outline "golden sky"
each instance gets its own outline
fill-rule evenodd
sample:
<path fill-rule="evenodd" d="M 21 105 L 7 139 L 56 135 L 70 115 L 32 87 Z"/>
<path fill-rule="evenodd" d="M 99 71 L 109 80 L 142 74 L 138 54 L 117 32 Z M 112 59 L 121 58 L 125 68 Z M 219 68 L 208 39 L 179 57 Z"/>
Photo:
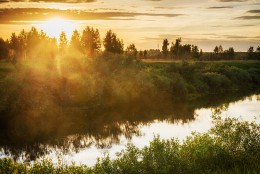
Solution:
<path fill-rule="evenodd" d="M 28 30 L 33 26 L 43 30 L 52 37 L 57 37 L 61 31 L 65 31 L 69 38 L 74 28 L 80 31 L 86 26 L 92 26 L 99 29 L 103 38 L 106 31 L 110 29 L 117 33 L 119 37 L 123 39 L 125 44 L 135 43 L 138 49 L 161 48 L 163 38 L 168 38 L 169 42 L 174 42 L 176 38 L 182 37 L 184 43 L 196 44 L 205 51 L 212 51 L 214 46 L 222 44 L 224 49 L 233 46 L 236 51 L 246 51 L 251 46 L 255 47 L 260 45 L 260 0 L 117 0 L 34 0 L 0 0 L 0 37 L 7 39 L 13 31 L 17 33 L 24 29 Z"/>

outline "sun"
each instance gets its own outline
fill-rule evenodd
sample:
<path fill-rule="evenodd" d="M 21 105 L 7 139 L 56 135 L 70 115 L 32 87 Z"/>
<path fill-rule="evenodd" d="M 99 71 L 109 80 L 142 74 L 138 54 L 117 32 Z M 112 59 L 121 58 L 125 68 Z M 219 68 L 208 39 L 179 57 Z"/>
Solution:
<path fill-rule="evenodd" d="M 61 32 L 65 32 L 67 39 L 71 39 L 70 38 L 73 32 L 77 27 L 77 23 L 75 21 L 62 19 L 63 18 L 52 18 L 47 21 L 37 24 L 36 23 L 36 27 L 44 31 L 48 36 L 57 38 L 58 40 L 59 38 L 59 34 L 60 36 Z"/>

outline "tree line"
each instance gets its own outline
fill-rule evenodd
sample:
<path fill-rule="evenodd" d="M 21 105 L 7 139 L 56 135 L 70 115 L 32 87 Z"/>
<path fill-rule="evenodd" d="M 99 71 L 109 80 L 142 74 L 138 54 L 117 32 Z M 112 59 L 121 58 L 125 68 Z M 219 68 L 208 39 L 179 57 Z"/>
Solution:
<path fill-rule="evenodd" d="M 138 50 L 133 42 L 124 49 L 124 43 L 122 39 L 118 38 L 117 34 L 111 30 L 107 31 L 105 37 L 101 40 L 99 30 L 92 27 L 87 26 L 80 34 L 78 30 L 74 30 L 70 40 L 67 37 L 65 32 L 61 33 L 58 39 L 49 37 L 43 30 L 39 31 L 33 26 L 27 33 L 24 29 L 18 34 L 12 33 L 11 37 L 5 41 L 0 37 L 0 59 L 5 59 L 7 58 L 15 62 L 18 60 L 23 60 L 37 58 L 54 58 L 57 54 L 80 53 L 90 57 L 92 57 L 102 52 L 101 49 L 102 44 L 104 48 L 104 52 L 108 52 L 118 54 L 124 54 L 136 58 L 166 58 L 180 60 L 192 59 L 201 60 L 229 60 L 235 59 L 236 53 L 233 47 L 231 47 L 226 50 L 223 49 L 222 45 L 216 46 L 212 53 L 205 53 L 196 45 L 186 44 L 182 44 L 182 39 L 178 38 L 170 44 L 167 38 L 162 41 L 162 49 Z M 243 59 L 260 59 L 260 46 L 258 46 L 254 52 L 254 47 L 250 46 L 246 55 L 242 53 Z"/>
<path fill-rule="evenodd" d="M 202 49 L 199 50 L 199 47 L 195 45 L 187 44 L 182 45 L 182 40 L 182 39 L 180 38 L 176 39 L 175 44 L 173 41 L 170 48 L 168 48 L 169 44 L 168 38 L 163 40 L 162 49 L 162 53 L 164 57 L 167 57 L 169 54 L 171 58 L 176 59 L 182 59 L 197 58 L 201 57 L 203 53 L 202 54 Z"/>
<path fill-rule="evenodd" d="M 43 30 L 39 31 L 33 26 L 27 33 L 24 29 L 17 35 L 16 33 L 12 33 L 11 37 L 5 41 L 0 37 L 0 51 L 1 59 L 8 58 L 15 61 L 19 60 L 23 60 L 37 58 L 54 58 L 58 54 L 65 54 L 72 51 L 78 53 L 82 53 L 88 56 L 94 56 L 100 52 L 102 43 L 106 52 L 116 53 L 120 54 L 124 53 L 124 44 L 122 39 L 119 39 L 117 35 L 111 30 L 107 31 L 105 38 L 101 41 L 99 30 L 88 26 L 82 31 L 81 35 L 77 30 L 74 30 L 69 42 L 65 32 L 61 33 L 57 42 L 57 38 L 50 38 Z M 129 54 L 136 54 L 137 50 L 134 44 L 130 44 L 127 48 L 126 52 Z"/>

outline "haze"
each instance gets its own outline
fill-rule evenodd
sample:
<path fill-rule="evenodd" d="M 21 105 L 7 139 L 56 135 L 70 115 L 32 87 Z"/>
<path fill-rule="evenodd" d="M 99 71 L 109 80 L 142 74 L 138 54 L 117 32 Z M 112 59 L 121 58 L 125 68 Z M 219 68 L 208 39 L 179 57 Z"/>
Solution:
<path fill-rule="evenodd" d="M 247 51 L 250 45 L 256 47 L 260 44 L 260 0 L 130 0 L 122 0 L 118 1 L 112 0 L 47 0 L 44 2 L 41 0 L 16 0 L 15 2 L 7 0 L 0 0 L 0 36 L 7 40 L 13 32 L 19 33 L 23 29 L 28 30 L 33 26 L 43 30 L 52 37 L 58 37 L 61 31 L 65 31 L 69 39 L 74 28 L 81 32 L 85 26 L 98 27 L 103 38 L 106 31 L 111 29 L 117 33 L 120 38 L 124 39 L 125 46 L 134 42 L 138 49 L 154 49 L 161 48 L 163 39 L 168 38 L 169 42 L 174 42 L 176 38 L 182 37 L 184 43 L 196 44 L 205 51 L 213 51 L 214 46 L 222 44 L 224 48 L 233 47 L 237 51 Z"/>

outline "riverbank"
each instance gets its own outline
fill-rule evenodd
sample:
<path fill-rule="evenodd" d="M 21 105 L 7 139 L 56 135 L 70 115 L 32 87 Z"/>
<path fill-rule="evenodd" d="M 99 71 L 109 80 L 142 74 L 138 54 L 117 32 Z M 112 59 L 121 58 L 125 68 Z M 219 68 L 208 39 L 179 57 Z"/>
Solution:
<path fill-rule="evenodd" d="M 129 144 L 126 149 L 117 154 L 117 158 L 112 160 L 108 155 L 98 159 L 96 164 L 92 167 L 90 167 L 83 165 L 77 166 L 72 163 L 72 165 L 64 164 L 61 159 L 55 162 L 50 159 L 45 159 L 31 164 L 19 163 L 7 158 L 0 159 L 0 173 L 18 173 L 16 174 L 26 173 L 30 174 L 35 173 L 63 173 L 76 174 L 80 173 L 84 174 L 97 173 L 125 173 L 163 173 L 167 174 L 194 173 L 192 174 L 201 173 L 257 173 L 260 169 L 260 155 L 259 150 L 260 146 L 259 139 L 260 129 L 259 125 L 255 123 L 243 122 L 230 118 L 222 119 L 218 116 L 214 116 L 214 125 L 212 129 L 206 133 L 202 134 L 196 133 L 186 139 L 181 145 L 177 139 L 163 140 L 156 136 L 153 141 L 147 146 L 141 149 Z"/>
<path fill-rule="evenodd" d="M 14 66 L 7 62 L 1 62 L 0 71 L 0 90 L 1 96 L 0 119 L 1 137 L 0 145 L 12 154 L 19 155 L 24 152 L 33 160 L 46 152 L 45 145 L 60 146 L 68 145 L 67 141 L 61 142 L 56 140 L 71 135 L 79 135 L 79 139 L 74 140 L 80 149 L 81 143 L 80 135 L 86 135 L 92 138 L 102 147 L 117 142 L 119 136 L 124 135 L 128 137 L 138 133 L 138 123 L 145 124 L 156 119 L 180 120 L 185 121 L 194 119 L 194 109 L 202 107 L 210 107 L 239 99 L 239 98 L 253 94 L 260 84 L 260 62 L 194 62 L 164 63 L 142 62 L 122 56 L 102 57 L 94 59 L 73 59 L 69 57 L 58 62 L 40 61 L 23 62 Z M 118 123 L 125 123 L 127 127 L 123 127 Z M 40 148 L 36 144 L 45 146 Z"/>

